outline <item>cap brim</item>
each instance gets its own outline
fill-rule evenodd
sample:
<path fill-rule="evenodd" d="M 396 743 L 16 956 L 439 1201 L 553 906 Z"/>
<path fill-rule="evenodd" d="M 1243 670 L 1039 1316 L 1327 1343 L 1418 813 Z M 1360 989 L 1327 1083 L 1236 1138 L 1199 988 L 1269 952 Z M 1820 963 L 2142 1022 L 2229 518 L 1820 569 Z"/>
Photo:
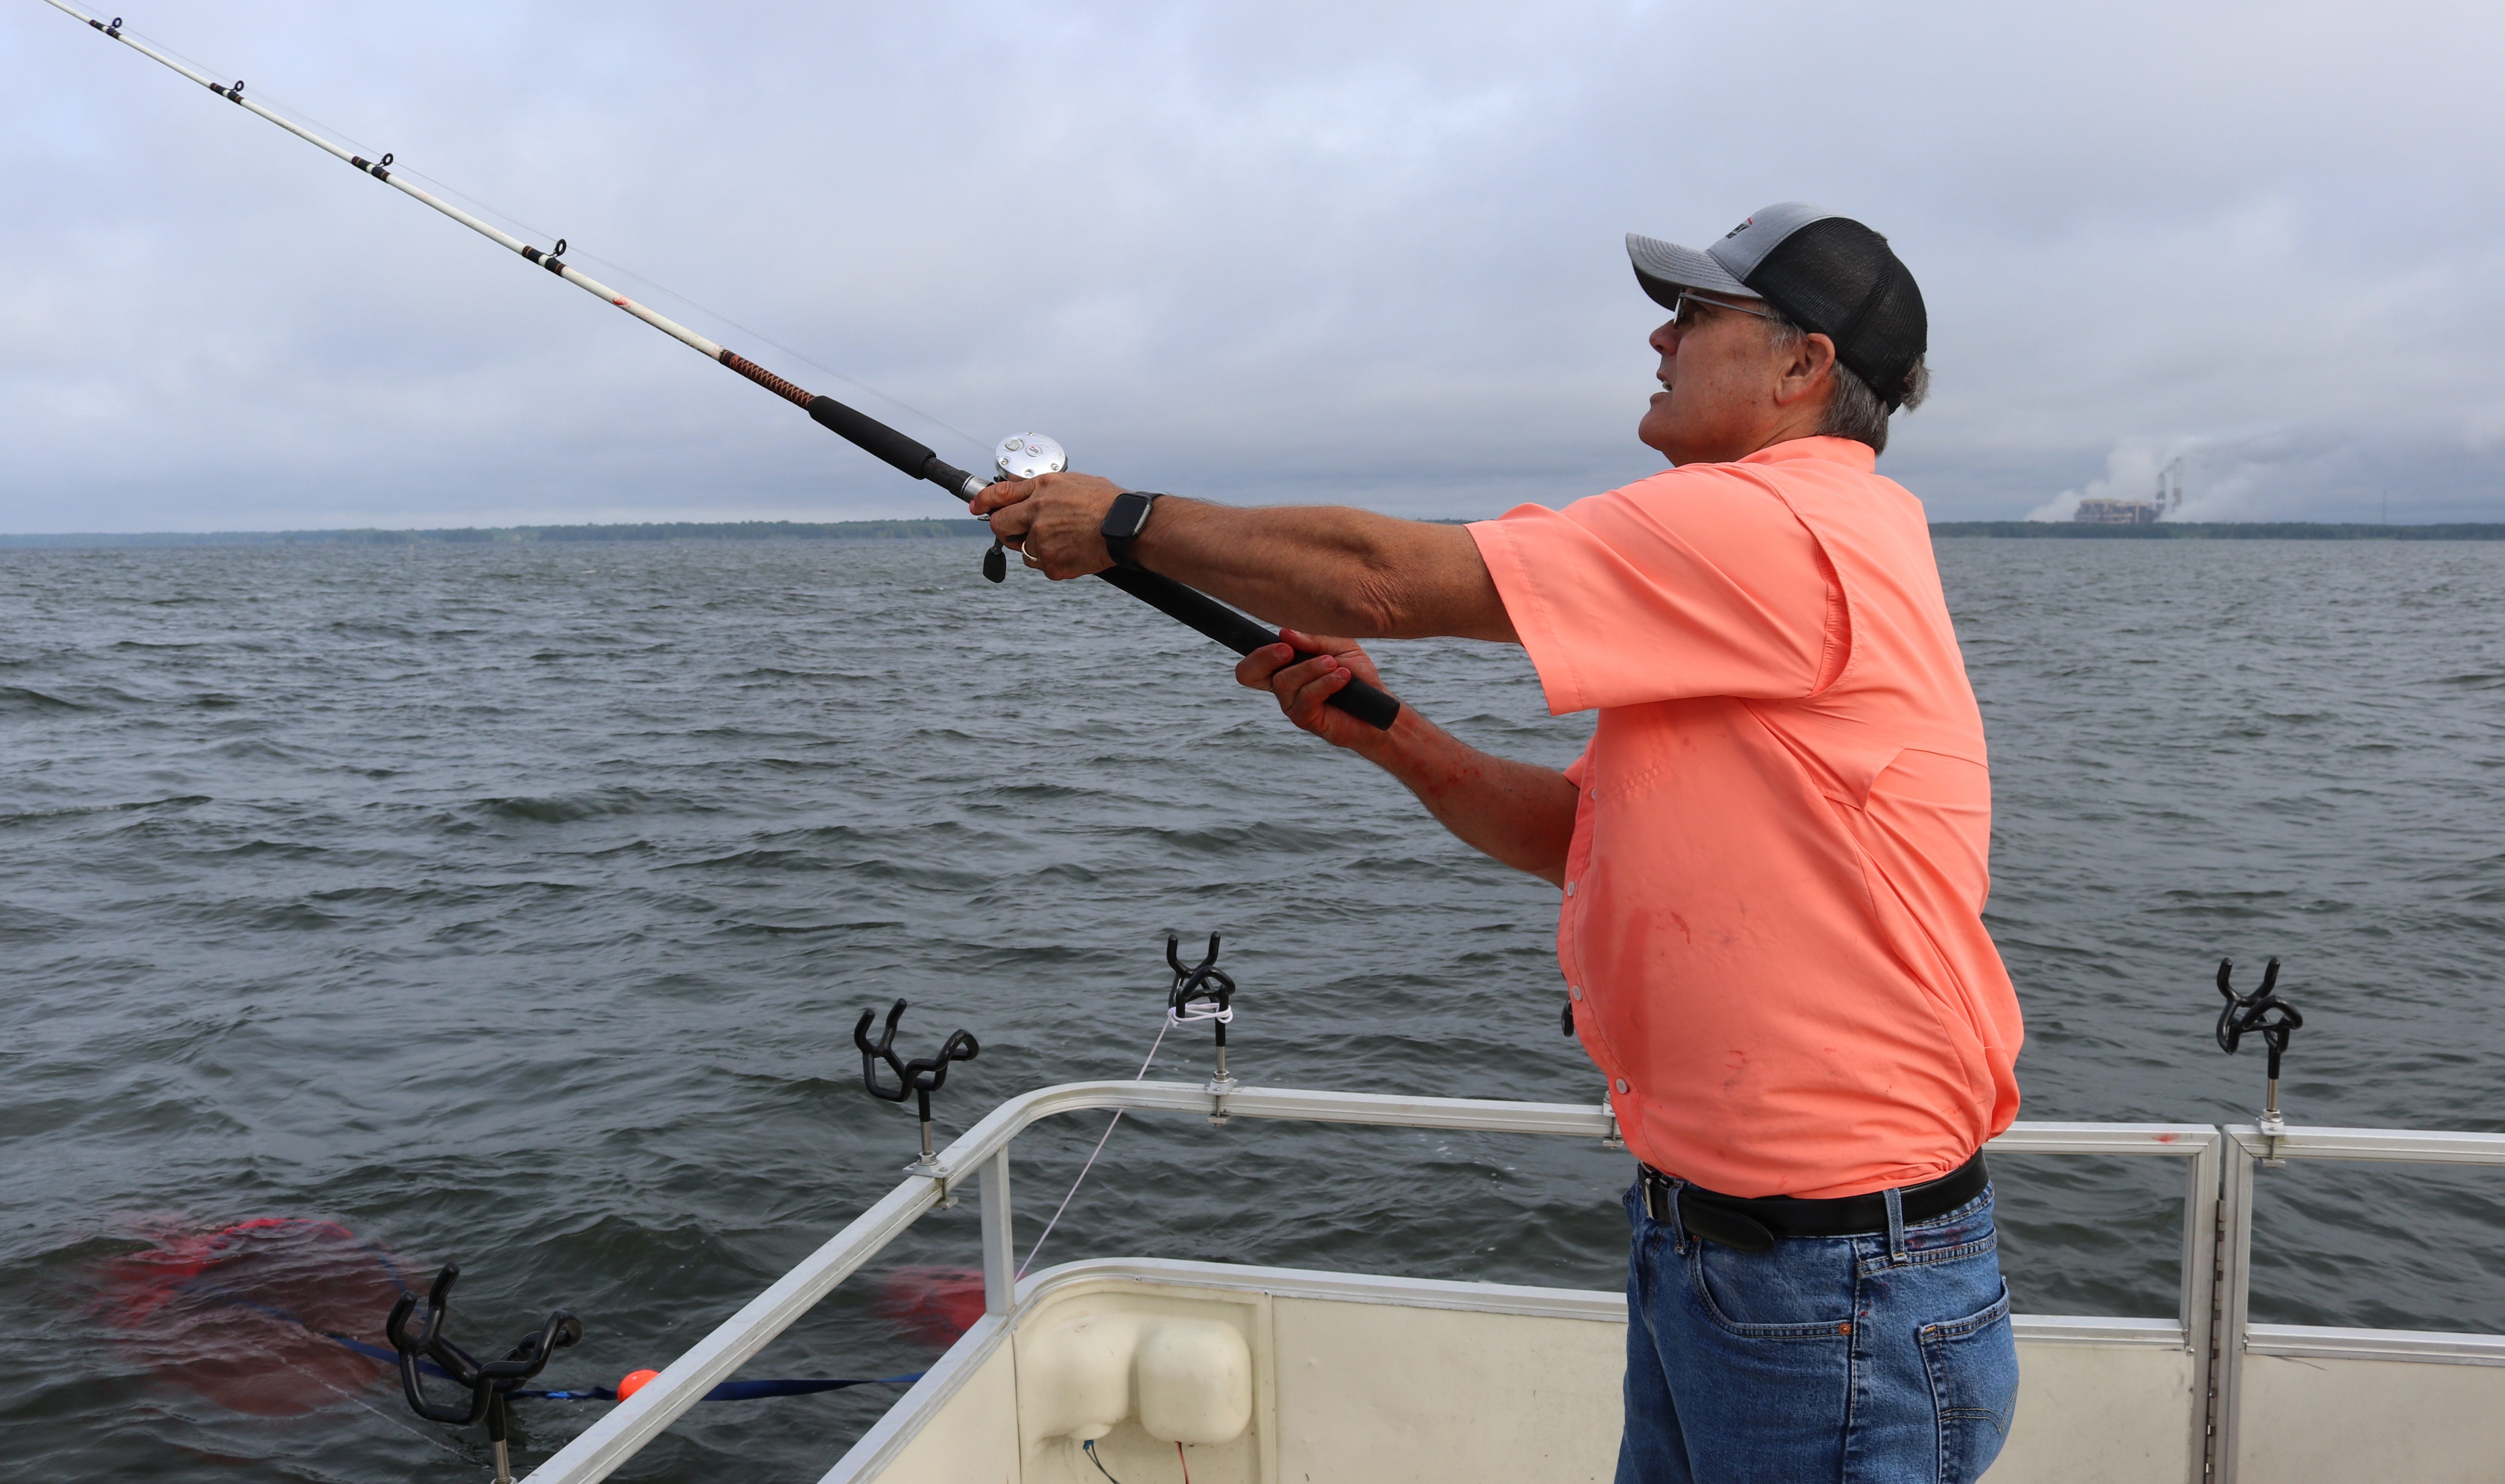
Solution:
<path fill-rule="evenodd" d="M 1625 241 L 1637 277 L 1648 296 L 1667 308 L 1674 308 L 1680 289 L 1691 289 L 1737 298 L 1755 299 L 1761 297 L 1704 253 L 1630 231 Z"/>

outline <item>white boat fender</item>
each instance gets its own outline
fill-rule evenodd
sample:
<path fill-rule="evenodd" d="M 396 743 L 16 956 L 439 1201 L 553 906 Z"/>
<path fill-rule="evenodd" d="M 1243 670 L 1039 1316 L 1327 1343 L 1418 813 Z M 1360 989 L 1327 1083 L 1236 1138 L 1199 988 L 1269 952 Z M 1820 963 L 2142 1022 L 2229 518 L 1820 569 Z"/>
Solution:
<path fill-rule="evenodd" d="M 1018 1362 L 1019 1404 L 1031 1435 L 1091 1442 L 1136 1416 L 1144 1431 L 1160 1440 L 1192 1445 L 1227 1444 L 1242 1435 L 1251 1423 L 1252 1400 L 1251 1349 L 1239 1329 L 1219 1320 L 1147 1314 L 1098 1314 L 1074 1318 L 1020 1339 Z"/>

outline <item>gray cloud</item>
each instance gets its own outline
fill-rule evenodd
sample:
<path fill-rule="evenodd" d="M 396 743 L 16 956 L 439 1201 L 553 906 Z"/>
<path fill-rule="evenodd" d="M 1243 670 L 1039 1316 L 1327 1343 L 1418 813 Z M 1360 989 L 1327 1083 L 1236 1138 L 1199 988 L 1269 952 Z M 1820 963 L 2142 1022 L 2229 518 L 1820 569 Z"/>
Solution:
<path fill-rule="evenodd" d="M 1658 467 L 1630 434 L 1649 387 L 1651 306 L 1636 293 L 1616 242 L 1629 227 L 1697 242 L 1772 198 L 1817 199 L 1887 230 L 1923 281 L 1933 314 L 1934 403 L 1902 422 L 1886 465 L 1945 517 L 2023 515 L 2166 450 L 2199 449 L 2186 513 L 2394 519 L 2505 518 L 2504 304 L 2494 58 L 2505 19 L 2473 7 L 2123 6 L 2039 15 L 2005 7 L 942 4 L 923 7 L 384 6 L 248 1 L 148 19 L 150 35 L 371 150 L 508 208 L 595 274 L 621 263 L 974 436 L 1050 430 L 1089 466 L 1143 484 L 1250 499 L 1351 499 L 1411 513 L 1486 514 L 1521 499 L 1555 504 Z M 39 531 L 942 513 L 949 508 L 692 355 L 45 7 L 0 15 L 10 213 L 1 221 L 1 530 Z M 617 284 L 818 390 L 848 388 L 750 335 L 621 276 Z M 941 427 L 865 397 L 863 403 L 962 458 L 979 451 Z"/>

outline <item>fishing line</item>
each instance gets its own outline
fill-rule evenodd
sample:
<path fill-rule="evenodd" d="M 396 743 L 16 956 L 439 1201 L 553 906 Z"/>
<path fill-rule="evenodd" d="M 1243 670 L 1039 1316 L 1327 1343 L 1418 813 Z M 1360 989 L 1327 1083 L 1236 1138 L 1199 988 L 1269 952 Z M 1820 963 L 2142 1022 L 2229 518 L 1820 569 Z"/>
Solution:
<path fill-rule="evenodd" d="M 569 249 L 569 257 L 600 265 L 618 276 L 632 281 L 658 297 L 671 299 L 870 397 L 952 435 L 972 449 L 983 450 L 983 441 L 930 412 L 815 359 L 675 289 L 623 265 L 584 251 Z M 441 193 L 467 203 L 480 213 L 497 218 L 532 235 L 553 240 L 555 234 L 526 222 L 512 213 L 462 191 L 417 169 L 394 165 L 394 171 L 427 183 Z M 320 124 L 306 116 L 306 122 Z"/>
<path fill-rule="evenodd" d="M 1216 1070 L 1208 1090 L 1223 1095 L 1237 1084 L 1226 1069 L 1226 1028 L 1236 1019 L 1232 1000 L 1237 987 L 1231 975 L 1216 967 L 1222 941 L 1220 934 L 1212 933 L 1205 957 L 1196 965 L 1186 969 L 1179 955 L 1179 935 L 1168 934 L 1165 958 L 1173 975 L 1159 1031 L 1133 1081 L 1143 1080 L 1169 1031 L 1181 1025 L 1210 1023 L 1215 1027 Z M 1022 1279 L 1095 1163 L 1123 1114 L 1117 1111 L 1049 1221 L 1011 1280 Z"/>
<path fill-rule="evenodd" d="M 435 1433 L 419 1429 L 399 1414 L 387 1412 L 359 1397 L 351 1396 L 347 1398 L 358 1406 L 455 1455 L 466 1460 L 468 1456 L 463 1450 Z"/>
<path fill-rule="evenodd" d="M 1066 1194 L 1014 1276 L 1013 1281 L 1023 1278 L 1042 1246 L 1067 1209 L 1123 1115 L 1124 1110 L 1117 1110 Z M 1143 1080 L 1168 1032 L 1177 1022 L 1171 1013 L 1161 1022 L 1157 1034 L 1141 1068 L 1134 1078 L 1135 1082 Z"/>
<path fill-rule="evenodd" d="M 809 391 L 644 304 L 638 302 L 564 261 L 570 243 L 561 237 L 546 250 L 412 183 L 421 174 L 396 170 L 396 157 L 388 152 L 370 159 L 265 105 L 239 81 L 229 84 L 123 29 L 118 17 L 109 23 L 62 0 L 45 0 L 48 4 L 359 170 L 489 238 L 533 265 L 619 309 L 804 410 L 812 420 L 912 478 L 934 482 L 969 504 L 993 480 L 993 475 L 968 472 L 944 461 L 929 446 L 831 397 Z M 1094 576 L 1243 655 L 1285 642 L 1281 633 L 1175 580 L 1139 568 L 1116 565 Z M 1399 713 L 1399 701 L 1365 682 L 1351 680 L 1325 699 L 1327 704 L 1378 729 L 1390 729 Z M 1005 472 L 1023 442 L 1013 438 L 996 451 L 996 465 Z M 1297 660 L 1318 657 L 1299 650 Z"/>
<path fill-rule="evenodd" d="M 985 442 L 928 411 L 815 359 L 675 289 L 626 265 L 590 253 L 577 251 L 569 256 L 600 265 L 658 296 L 675 300 L 863 393 L 952 435 L 970 447 L 981 450 Z M 426 183 L 439 193 L 532 235 L 554 241 L 555 235 L 507 210 L 417 169 L 395 164 L 393 171 Z M 361 153 L 383 154 L 356 136 L 263 90 L 255 94 L 329 136 L 344 141 Z M 206 65 L 149 34 L 125 24 L 118 28 L 123 36 L 135 38 L 202 74 L 210 73 Z"/>

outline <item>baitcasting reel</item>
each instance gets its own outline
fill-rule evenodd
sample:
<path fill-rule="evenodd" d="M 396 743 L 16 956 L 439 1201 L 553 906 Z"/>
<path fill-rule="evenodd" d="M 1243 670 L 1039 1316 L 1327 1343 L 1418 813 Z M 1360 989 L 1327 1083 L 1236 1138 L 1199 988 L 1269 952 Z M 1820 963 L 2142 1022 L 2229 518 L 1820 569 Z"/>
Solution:
<path fill-rule="evenodd" d="M 996 447 L 996 468 L 1002 479 L 1025 479 L 1068 469 L 1067 454 L 1057 442 L 1046 436 L 1031 433 L 1010 436 Z M 982 561 L 983 576 L 995 584 L 1005 580 L 1006 568 L 1006 548 L 997 535 Z"/>

